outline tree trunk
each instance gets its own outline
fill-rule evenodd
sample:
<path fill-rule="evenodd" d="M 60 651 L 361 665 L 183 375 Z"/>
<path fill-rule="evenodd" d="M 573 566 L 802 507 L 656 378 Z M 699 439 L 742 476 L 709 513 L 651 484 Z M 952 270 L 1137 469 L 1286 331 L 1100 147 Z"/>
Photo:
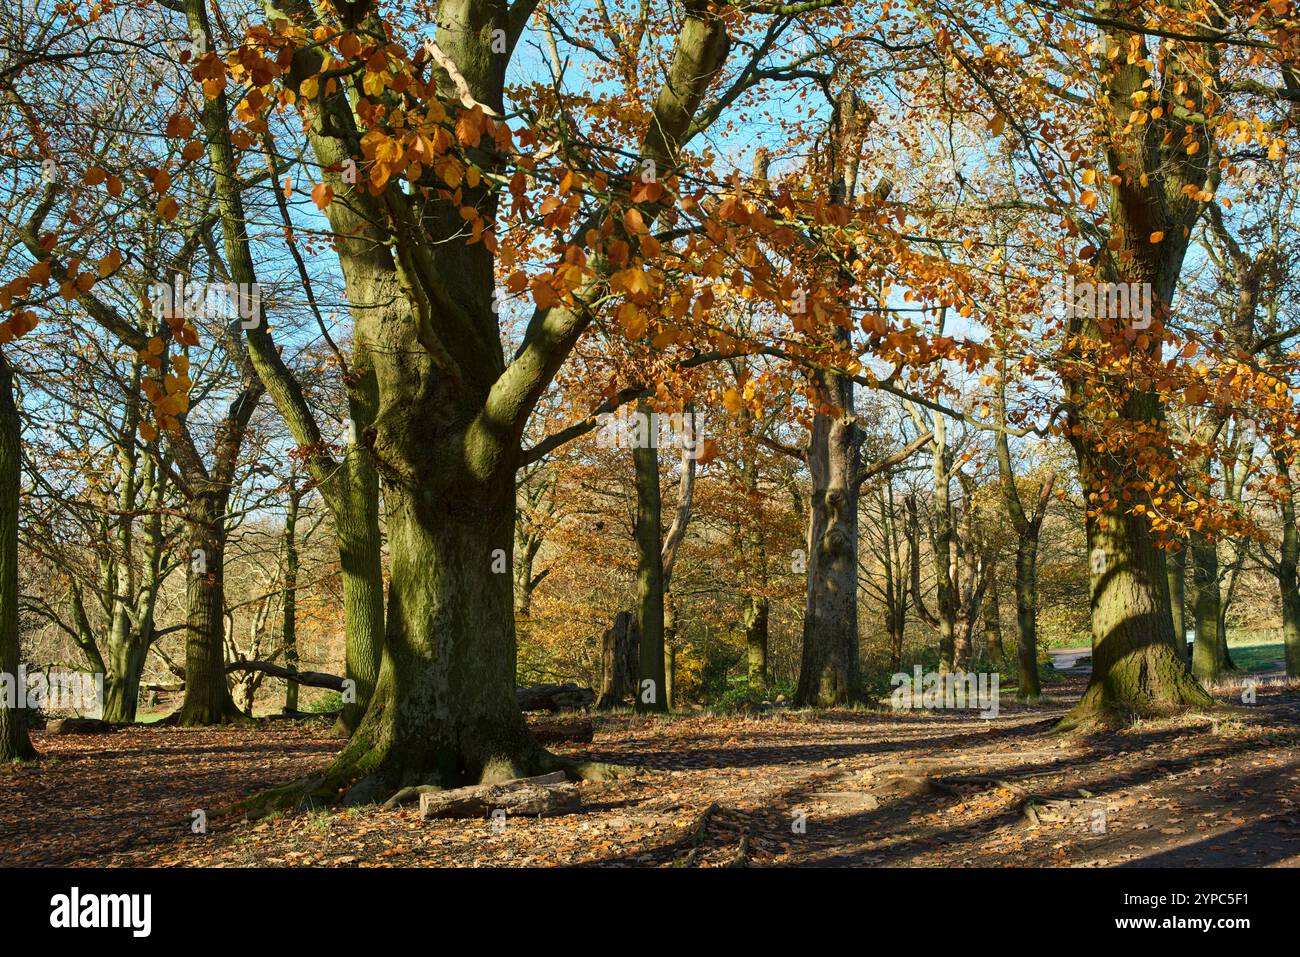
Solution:
<path fill-rule="evenodd" d="M 391 575 L 383 656 L 377 683 L 364 719 L 329 773 L 356 781 L 346 797 L 350 804 L 372 801 L 402 787 L 423 784 L 491 783 L 524 776 L 535 768 L 543 753 L 528 733 L 515 692 L 516 666 L 512 575 L 493 571 L 499 548 L 509 557 L 513 544 L 513 481 L 507 477 L 484 489 L 456 488 L 440 494 L 425 484 L 408 489 L 391 484 L 385 492 L 391 562 Z"/>
<path fill-rule="evenodd" d="M 1005 659 L 1000 613 L 1000 590 L 998 576 L 998 569 L 995 564 L 989 571 L 990 577 L 984 613 L 983 630 L 984 652 L 989 662 L 1000 668 Z"/>
<path fill-rule="evenodd" d="M 610 629 L 606 630 L 602 638 L 602 678 L 599 696 L 596 707 L 602 711 L 620 706 L 631 692 L 635 680 L 636 664 L 639 660 L 639 643 L 635 616 L 628 612 L 618 612 Z"/>
<path fill-rule="evenodd" d="M 856 478 L 859 467 L 859 441 L 853 413 L 853 384 L 850 379 L 832 374 L 825 376 L 829 400 L 839 409 L 836 415 L 815 414 L 807 461 L 812 479 L 803 647 L 796 703 L 802 706 L 834 707 L 855 703 L 861 696 L 857 610 L 857 555 L 858 519 Z"/>
<path fill-rule="evenodd" d="M 747 679 L 749 687 L 763 694 L 768 692 L 769 602 L 766 596 L 751 595 L 745 596 L 742 622 L 744 629 L 747 654 Z"/>
<path fill-rule="evenodd" d="M 18 606 L 18 523 L 21 461 L 20 456 L 21 424 L 14 396 L 12 371 L 5 357 L 0 352 L 0 675 L 13 685 L 2 690 L 12 690 L 14 707 L 10 708 L 0 692 L 0 762 L 34 759 L 37 755 L 28 735 L 25 701 L 18 700 L 17 674 L 21 661 Z"/>
<path fill-rule="evenodd" d="M 511 575 L 516 473 L 521 463 L 520 444 L 530 416 L 591 320 L 587 307 L 600 293 L 597 278 L 573 293 L 573 302 L 535 309 L 515 357 L 507 363 L 496 303 L 494 244 L 462 242 L 464 206 L 475 207 L 487 223 L 496 220 L 496 189 L 484 183 L 463 187 L 456 203 L 345 182 L 337 171 L 350 159 L 356 118 L 344 89 L 324 97 L 308 113 L 313 151 L 336 198 L 327 209 L 357 328 L 375 366 L 378 412 L 364 435 L 382 480 L 391 565 L 383 655 L 374 694 L 353 739 L 311 792 L 331 795 L 350 783 L 345 801 L 368 802 L 408 784 L 490 782 L 553 769 L 558 762 L 530 737 L 515 697 L 516 642 Z M 728 38 L 722 17 L 694 4 L 688 11 L 640 150 L 661 175 L 676 169 L 696 111 L 725 60 Z M 494 50 L 496 32 L 511 26 L 506 5 L 459 1 L 439 5 L 436 43 L 448 66 L 433 70 L 439 93 L 450 103 L 467 93 L 486 111 L 502 115 L 509 50 Z M 492 148 L 490 136 L 473 158 L 492 175 L 506 170 L 504 152 Z M 303 48 L 293 58 L 296 76 L 320 66 L 320 50 Z M 662 690 L 662 633 L 655 632 L 656 654 L 640 656 Z M 369 31 L 384 30 L 374 8 L 356 10 Z M 185 0 L 191 23 L 207 21 L 199 0 Z M 309 5 L 286 2 L 281 7 L 311 23 Z M 301 783 L 274 801 L 304 793 Z M 652 619 L 651 581 L 643 596 Z M 652 574 L 662 575 L 657 549 Z"/>
<path fill-rule="evenodd" d="M 1297 580 L 1297 568 L 1300 563 L 1300 534 L 1297 530 L 1295 505 L 1290 480 L 1290 465 L 1284 452 L 1275 451 L 1274 455 L 1279 475 L 1286 483 L 1280 501 L 1282 531 L 1280 552 L 1276 568 L 1282 615 L 1282 631 L 1287 677 L 1300 678 L 1300 592 Z"/>
<path fill-rule="evenodd" d="M 1166 558 L 1170 597 L 1171 618 L 1176 648 L 1190 670 L 1191 662 L 1187 647 L 1185 606 L 1186 602 L 1186 571 L 1188 548 L 1184 546 L 1166 553 Z"/>
<path fill-rule="evenodd" d="M 1015 586 L 1018 677 L 1018 696 L 1023 700 L 1036 700 L 1042 696 L 1039 676 L 1036 625 L 1037 597 L 1037 567 L 1038 533 L 1036 527 L 1031 533 L 1018 536 L 1016 558 L 1016 577 Z"/>
<path fill-rule="evenodd" d="M 1086 520 L 1090 565 L 1091 616 L 1093 644 L 1093 671 L 1086 693 L 1062 723 L 1068 727 L 1110 711 L 1127 718 L 1135 714 L 1156 714 L 1188 705 L 1211 706 L 1213 700 L 1185 669 L 1174 644 L 1169 603 L 1167 570 L 1162 552 L 1153 541 L 1145 518 L 1115 509 L 1101 509 Z M 1080 456 L 1084 493 L 1096 491 L 1096 467 L 1085 449 Z"/>
<path fill-rule="evenodd" d="M 224 657 L 224 557 L 227 492 L 198 493 L 191 501 L 187 520 L 190 557 L 186 581 L 187 623 L 186 638 L 185 693 L 178 719 L 182 726 L 220 724 L 237 720 L 241 715 L 234 702 L 227 682 Z"/>
<path fill-rule="evenodd" d="M 661 501 L 659 479 L 658 451 L 652 440 L 636 445 L 633 451 L 637 500 L 636 537 L 638 564 L 638 621 L 640 642 L 637 684 L 634 690 L 634 708 L 638 711 L 655 712 L 668 710 L 664 670 L 664 584 L 661 531 Z M 637 414 L 649 417 L 652 411 L 647 400 L 638 403 Z M 655 431 L 648 425 L 645 434 L 652 437 Z"/>
<path fill-rule="evenodd" d="M 940 671 L 952 671 L 955 665 L 957 600 L 956 589 L 956 537 L 952 515 L 950 484 L 950 457 L 947 450 L 945 423 L 937 414 L 934 418 L 934 437 L 932 463 L 933 489 L 931 506 L 933 531 L 931 539 L 932 555 L 935 577 L 935 613 L 939 635 Z"/>
<path fill-rule="evenodd" d="M 285 554 L 285 564 L 281 606 L 281 640 L 286 666 L 294 671 L 298 670 L 300 660 L 297 643 L 296 622 L 296 594 L 298 582 L 299 558 L 296 537 L 296 528 L 300 499 L 300 491 L 291 486 L 283 534 Z M 286 682 L 284 712 L 289 713 L 298 712 L 298 683 Z"/>
<path fill-rule="evenodd" d="M 1192 667 L 1193 674 L 1204 684 L 1211 684 L 1219 678 L 1221 666 L 1218 629 L 1220 605 L 1219 570 L 1216 544 L 1197 531 L 1190 536 L 1191 570 L 1190 594 L 1195 632 Z"/>
<path fill-rule="evenodd" d="M 105 699 L 103 703 L 102 719 L 111 723 L 128 723 L 136 721 L 140 686 L 150 641 L 133 631 L 128 631 L 124 640 L 110 640 L 108 647 L 107 673 L 105 677 Z"/>
<path fill-rule="evenodd" d="M 328 498 L 336 526 L 341 569 L 345 634 L 345 677 L 353 682 L 354 701 L 345 700 L 338 722 L 339 730 L 350 735 L 361 722 L 378 678 L 384 638 L 384 590 L 379 513 L 379 480 L 370 451 L 359 441 L 374 419 L 376 396 L 375 376 L 362 349 L 354 352 L 352 373 L 357 379 L 349 390 L 350 412 L 357 440 L 347 443 L 336 493 Z"/>

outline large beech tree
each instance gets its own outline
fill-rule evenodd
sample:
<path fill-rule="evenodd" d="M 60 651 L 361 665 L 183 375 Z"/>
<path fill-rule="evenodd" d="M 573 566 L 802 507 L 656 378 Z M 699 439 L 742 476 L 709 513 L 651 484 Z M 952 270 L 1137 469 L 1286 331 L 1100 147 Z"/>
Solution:
<path fill-rule="evenodd" d="M 326 82 L 307 110 L 310 141 L 333 199 L 326 206 L 360 340 L 367 344 L 375 372 L 378 406 L 363 434 L 383 482 L 392 569 L 383 655 L 374 695 L 349 746 L 315 786 L 323 792 L 348 787 L 348 800 L 368 800 L 407 784 L 501 779 L 552 767 L 555 763 L 530 737 L 514 696 L 515 642 L 511 574 L 494 571 L 501 555 L 510 556 L 514 541 L 515 472 L 522 460 L 521 438 L 533 409 L 592 318 L 593 299 L 615 268 L 596 250 L 585 251 L 589 222 L 565 254 L 574 280 L 563 300 L 536 293 L 537 307 L 512 361 L 506 361 L 495 302 L 496 272 L 491 242 L 468 243 L 457 236 L 466 223 L 462 210 L 478 210 L 479 229 L 496 218 L 498 199 L 491 178 L 509 177 L 514 160 L 501 123 L 508 57 L 534 7 L 464 0 L 440 4 L 431 53 L 435 63 L 427 102 L 457 104 L 462 111 L 455 133 L 477 173 L 459 185 L 458 195 L 384 188 L 386 149 L 359 84 Z M 653 169 L 647 184 L 672 176 L 701 104 L 729 49 L 726 21 L 702 2 L 686 5 L 666 76 L 628 170 Z M 326 22 L 308 7 L 286 4 L 271 14 L 277 32 L 288 26 L 345 35 L 341 47 L 386 40 L 385 25 L 368 3 L 346 8 Z M 292 51 L 291 86 L 300 88 L 321 70 L 321 50 L 306 44 Z M 205 106 L 206 130 L 214 141 L 227 136 L 223 91 Z M 658 215 L 651 193 L 639 202 L 624 194 L 643 224 Z M 364 185 L 344 175 L 349 161 L 363 156 L 371 162 Z M 206 30 L 207 12 L 195 1 L 188 8 L 191 27 Z M 442 182 L 455 175 L 443 164 Z"/>

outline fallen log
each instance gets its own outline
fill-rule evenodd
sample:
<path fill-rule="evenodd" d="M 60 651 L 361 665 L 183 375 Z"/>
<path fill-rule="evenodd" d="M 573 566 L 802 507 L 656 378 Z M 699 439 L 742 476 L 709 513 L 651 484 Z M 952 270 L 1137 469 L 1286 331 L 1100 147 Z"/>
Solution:
<path fill-rule="evenodd" d="M 490 785 L 481 785 L 444 791 L 423 791 L 420 795 L 421 820 L 436 818 L 474 818 L 485 817 L 498 810 L 504 811 L 509 815 L 554 816 L 576 812 L 582 806 L 577 787 L 563 782 L 564 772 L 555 772 L 551 774 Z"/>
<path fill-rule="evenodd" d="M 594 728 L 592 720 L 588 718 L 545 717 L 528 720 L 529 729 L 538 743 L 543 745 L 567 742 L 589 743 L 593 740 Z"/>
<path fill-rule="evenodd" d="M 241 671 L 254 671 L 261 672 L 273 677 L 312 687 L 321 687 L 342 692 L 345 686 L 345 679 L 339 676 L 317 672 L 305 672 L 264 661 L 245 661 L 230 662 L 226 666 L 226 672 Z"/>
<path fill-rule="evenodd" d="M 48 719 L 45 727 L 46 733 L 54 735 L 99 734 L 110 733 L 125 725 L 92 718 L 74 718 Z"/>
<path fill-rule="evenodd" d="M 520 709 L 524 711 L 546 711 L 575 710 L 587 708 L 595 701 L 595 693 L 592 689 L 584 688 L 572 683 L 558 684 L 549 683 L 516 688 L 516 694 Z"/>

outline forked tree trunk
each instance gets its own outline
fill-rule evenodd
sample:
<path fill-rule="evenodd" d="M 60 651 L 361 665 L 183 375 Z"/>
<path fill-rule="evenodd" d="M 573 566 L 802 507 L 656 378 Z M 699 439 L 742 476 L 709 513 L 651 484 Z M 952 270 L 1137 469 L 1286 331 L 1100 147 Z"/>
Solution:
<path fill-rule="evenodd" d="M 149 645 L 148 639 L 131 630 L 123 640 L 110 640 L 107 649 L 104 702 L 101 716 L 103 720 L 115 723 L 128 723 L 136 721 L 140 686 Z"/>
<path fill-rule="evenodd" d="M 367 343 L 377 378 L 378 411 L 365 434 L 383 484 L 391 570 L 383 655 L 375 691 L 352 740 L 313 790 L 355 802 L 371 801 L 405 785 L 490 782 L 553 770 L 558 763 L 529 734 L 515 695 L 516 644 L 511 567 L 520 445 L 529 417 L 590 321 L 586 305 L 600 294 L 595 280 L 573 294 L 578 306 L 537 307 L 514 359 L 507 364 L 496 305 L 496 262 L 489 242 L 463 242 L 462 207 L 474 206 L 488 223 L 496 219 L 496 191 L 485 183 L 463 186 L 458 203 L 441 202 L 391 187 L 376 194 L 338 174 L 349 160 L 358 122 L 342 86 L 307 112 L 313 150 L 336 199 L 327 207 L 360 338 Z M 673 55 L 641 148 L 661 177 L 676 168 L 694 116 L 726 58 L 726 22 L 703 4 L 687 7 Z M 524 26 L 504 5 L 462 1 L 439 4 L 436 44 L 445 66 L 433 71 L 446 102 L 472 97 L 483 111 L 502 116 L 509 50 L 494 49 L 497 35 Z M 366 3 L 342 16 L 379 36 L 385 28 L 375 7 Z M 472 158 L 483 168 L 501 173 L 507 164 L 488 136 Z M 289 83 L 320 68 L 319 49 L 298 51 Z M 316 17 L 310 5 L 286 0 L 279 7 L 308 23 Z M 206 27 L 206 14 L 198 0 L 185 0 L 192 26 Z M 262 800 L 289 800 L 304 789 L 301 783 Z M 644 670 L 657 672 L 662 690 L 662 648 Z"/>
<path fill-rule="evenodd" d="M 37 755 L 28 735 L 25 701 L 18 700 L 17 676 L 21 660 L 18 606 L 18 529 L 21 425 L 14 397 L 12 372 L 5 357 L 0 352 L 0 673 L 7 684 L 1 691 L 7 691 L 15 697 L 11 703 L 0 698 L 0 762 L 34 759 Z"/>

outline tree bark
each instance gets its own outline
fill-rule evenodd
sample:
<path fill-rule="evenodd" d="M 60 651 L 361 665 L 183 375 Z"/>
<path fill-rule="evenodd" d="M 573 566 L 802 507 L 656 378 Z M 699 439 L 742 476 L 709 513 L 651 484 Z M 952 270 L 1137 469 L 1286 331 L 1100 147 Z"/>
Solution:
<path fill-rule="evenodd" d="M 765 695 L 768 688 L 769 601 L 766 596 L 752 594 L 745 597 L 742 621 L 745 634 L 745 641 L 747 657 L 747 679 L 749 687 Z"/>
<path fill-rule="evenodd" d="M 1186 670 L 1174 644 L 1168 602 L 1168 581 L 1163 552 L 1153 544 L 1145 518 L 1111 509 L 1096 512 L 1085 521 L 1091 566 L 1090 583 L 1093 648 L 1093 672 L 1085 695 L 1062 723 L 1068 727 L 1109 712 L 1123 719 L 1135 714 L 1160 714 L 1187 705 L 1209 707 L 1213 700 Z M 1085 495 L 1097 487 L 1090 467 L 1082 475 Z M 1091 464 L 1090 456 L 1084 453 L 1083 462 Z"/>
<path fill-rule="evenodd" d="M 28 734 L 28 716 L 24 701 L 18 700 L 17 674 L 21 661 L 18 606 L 18 523 L 21 465 L 21 422 L 15 400 L 12 371 L 5 356 L 0 351 L 0 673 L 10 683 L 15 700 L 11 709 L 4 700 L 0 700 L 0 762 L 31 760 L 37 756 Z"/>
<path fill-rule="evenodd" d="M 295 671 L 299 666 L 296 625 L 296 596 L 298 581 L 299 559 L 296 535 L 296 529 L 300 499 L 299 490 L 291 484 L 283 534 L 285 564 L 281 604 L 281 642 L 287 667 Z M 287 713 L 298 712 L 298 683 L 286 681 L 283 711 Z"/>
<path fill-rule="evenodd" d="M 1017 537 L 1015 594 L 1016 604 L 1018 682 L 1018 697 L 1027 700 L 1036 700 L 1041 697 L 1036 630 L 1037 592 L 1037 565 L 1038 533 L 1036 529 L 1030 534 Z"/>
<path fill-rule="evenodd" d="M 237 720 L 241 715 L 235 704 L 227 682 L 224 657 L 224 552 L 226 536 L 225 522 L 229 491 L 199 493 L 191 501 L 187 516 L 188 544 L 190 555 L 186 580 L 187 625 L 185 648 L 185 694 L 178 717 L 179 723 L 184 726 L 219 724 Z"/>
<path fill-rule="evenodd" d="M 639 660 L 639 641 L 635 615 L 629 612 L 618 612 L 610 628 L 606 630 L 602 638 L 602 679 L 597 709 L 606 710 L 620 706 L 632 691 L 635 681 L 636 665 Z"/>
<path fill-rule="evenodd" d="M 1218 679 L 1221 669 L 1218 628 L 1221 597 L 1220 593 L 1217 545 L 1200 532 L 1193 532 L 1190 537 L 1191 563 L 1190 594 L 1195 632 L 1192 666 L 1193 675 L 1204 684 L 1210 684 Z"/>
<path fill-rule="evenodd" d="M 1000 611 L 1000 585 L 996 563 L 989 571 L 989 583 L 984 611 L 984 623 L 983 636 L 985 657 L 994 665 L 999 666 L 1005 661 Z"/>
<path fill-rule="evenodd" d="M 634 690 L 634 709 L 639 712 L 660 712 L 668 710 L 664 662 L 664 576 L 661 533 L 661 501 L 659 481 L 658 452 L 653 440 L 654 430 L 648 426 L 645 433 L 651 440 L 637 445 L 633 450 L 637 504 L 635 531 L 638 561 L 638 622 L 640 641 L 637 684 Z M 637 414 L 649 417 L 652 411 L 648 401 L 643 399 L 638 403 Z"/>
<path fill-rule="evenodd" d="M 1171 616 L 1175 643 L 1180 655 L 1190 669 L 1191 659 L 1188 653 L 1186 637 L 1186 572 L 1188 548 L 1184 546 L 1167 552 L 1166 559 L 1169 584 Z"/>
<path fill-rule="evenodd" d="M 1161 364 L 1163 334 L 1192 231 L 1205 207 L 1197 197 L 1204 190 L 1215 191 L 1220 176 L 1217 145 L 1205 128 L 1187 132 L 1172 103 L 1161 100 L 1162 119 L 1148 123 L 1134 123 L 1138 92 L 1153 88 L 1195 103 L 1205 96 L 1204 73 L 1191 70 L 1175 43 L 1153 72 L 1147 47 L 1140 36 L 1115 23 L 1100 27 L 1101 54 L 1121 53 L 1106 80 L 1104 118 L 1108 138 L 1107 163 L 1113 184 L 1108 207 L 1110 237 L 1103 237 L 1099 279 L 1145 285 L 1152 302 L 1151 326 L 1141 337 L 1132 328 L 1132 356 L 1116 366 L 1109 355 L 1127 341 L 1120 318 L 1072 314 L 1066 324 L 1074 366 L 1064 377 L 1070 435 L 1089 512 L 1087 534 L 1090 554 L 1093 670 L 1088 690 L 1063 723 L 1079 724 L 1105 712 L 1127 715 L 1211 704 L 1213 700 L 1185 669 L 1174 641 L 1166 561 L 1142 509 L 1150 509 L 1147 480 L 1136 451 L 1108 449 L 1107 437 L 1122 429 L 1142 430 L 1149 444 L 1168 432 L 1161 400 L 1146 381 L 1125 372 L 1139 363 Z M 1111 19 L 1117 8 L 1108 0 L 1098 0 L 1098 16 Z M 1178 137 L 1185 133 L 1197 139 L 1194 155 Z M 1154 231 L 1167 237 L 1159 245 L 1147 241 Z"/>
<path fill-rule="evenodd" d="M 1281 523 L 1281 546 L 1275 570 L 1280 596 L 1282 620 L 1282 633 L 1287 677 L 1292 678 L 1300 677 L 1300 594 L 1297 569 L 1300 564 L 1300 534 L 1297 530 L 1296 511 L 1290 474 L 1289 451 L 1276 447 L 1273 452 L 1278 474 L 1285 486 L 1279 500 Z"/>
<path fill-rule="evenodd" d="M 850 378 L 829 372 L 820 378 L 830 401 L 839 411 L 835 414 L 815 413 L 807 458 L 812 481 L 802 658 L 795 700 L 801 706 L 835 707 L 851 704 L 861 698 L 857 611 L 857 477 L 859 466 L 859 437 L 853 410 L 853 384 Z"/>

